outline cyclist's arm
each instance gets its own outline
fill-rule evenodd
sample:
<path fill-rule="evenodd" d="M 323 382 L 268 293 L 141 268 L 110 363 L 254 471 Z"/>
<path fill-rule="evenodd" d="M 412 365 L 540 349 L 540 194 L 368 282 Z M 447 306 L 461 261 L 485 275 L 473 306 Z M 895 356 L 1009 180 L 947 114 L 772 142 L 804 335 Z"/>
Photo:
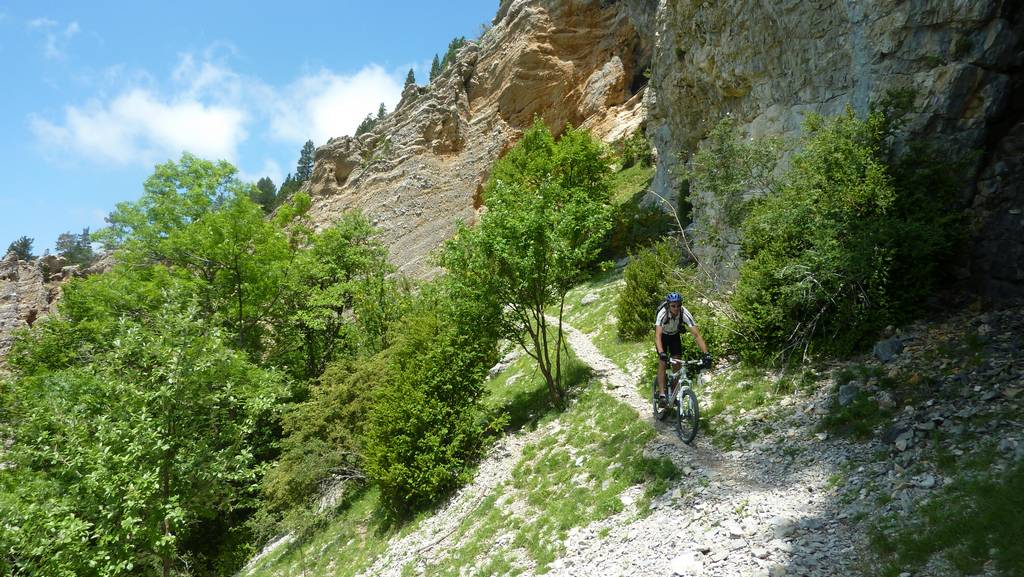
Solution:
<path fill-rule="evenodd" d="M 702 353 L 708 353 L 708 348 L 697 326 L 696 325 L 692 325 L 688 327 L 690 332 L 694 337 Z"/>
<path fill-rule="evenodd" d="M 657 352 L 659 355 L 663 353 L 662 342 L 662 325 L 658 324 L 655 329 L 655 344 Z"/>

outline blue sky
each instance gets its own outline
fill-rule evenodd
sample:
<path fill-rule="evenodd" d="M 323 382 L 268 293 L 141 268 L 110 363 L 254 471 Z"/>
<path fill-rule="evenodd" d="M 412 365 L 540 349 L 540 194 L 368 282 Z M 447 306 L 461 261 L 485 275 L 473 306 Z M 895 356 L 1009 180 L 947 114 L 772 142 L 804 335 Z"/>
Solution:
<path fill-rule="evenodd" d="M 206 158 L 230 160 L 249 181 L 268 175 L 277 185 L 294 168 L 302 143 L 311 138 L 318 147 L 330 137 L 352 133 L 360 120 L 384 101 L 390 110 L 397 103 L 407 71 L 412 67 L 420 84 L 425 83 L 431 59 L 456 35 L 474 39 L 494 15 L 498 2 L 464 0 L 444 2 L 389 1 L 363 2 L 244 2 L 232 0 L 209 2 L 52 2 L 0 1 L 0 175 L 0 252 L 21 235 L 33 237 L 36 255 L 52 246 L 60 232 L 99 228 L 116 202 L 136 199 L 155 164 L 179 157 L 183 149 Z"/>

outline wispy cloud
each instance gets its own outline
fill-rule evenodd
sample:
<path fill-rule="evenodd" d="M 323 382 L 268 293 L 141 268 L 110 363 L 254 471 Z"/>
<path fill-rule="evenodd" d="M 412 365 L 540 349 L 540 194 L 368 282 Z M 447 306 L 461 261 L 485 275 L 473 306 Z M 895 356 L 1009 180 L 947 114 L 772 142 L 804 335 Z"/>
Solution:
<path fill-rule="evenodd" d="M 82 107 L 66 106 L 64 121 L 58 124 L 38 117 L 30 118 L 31 127 L 39 142 L 72 151 L 88 159 L 119 164 L 150 164 L 168 157 L 174 157 L 184 150 L 209 158 L 237 160 L 237 146 L 248 135 L 245 129 L 246 113 L 238 108 L 205 104 L 196 100 L 184 99 L 167 100 L 147 90 L 133 89 L 118 96 L 109 102 L 94 102 Z"/>
<path fill-rule="evenodd" d="M 151 74 L 130 72 L 118 67 L 112 67 L 107 81 L 122 84 L 119 89 L 105 90 L 114 96 L 96 99 L 84 105 L 67 105 L 60 120 L 35 115 L 28 120 L 36 139 L 45 148 L 67 152 L 100 163 L 147 165 L 178 156 L 184 150 L 209 158 L 225 159 L 240 164 L 239 149 L 251 136 L 299 145 L 309 139 L 321 145 L 330 137 L 352 133 L 366 114 L 375 112 L 382 101 L 391 110 L 400 98 L 404 72 L 388 72 L 378 65 L 369 65 L 349 76 L 323 69 L 299 77 L 285 86 L 274 87 L 257 78 L 240 74 L 224 63 L 218 54 L 233 55 L 233 46 L 221 44 L 201 54 L 183 53 L 161 89 Z M 284 173 L 279 162 L 265 158 L 256 178 L 268 175 L 279 185 Z"/>
<path fill-rule="evenodd" d="M 45 36 L 43 48 L 43 54 L 47 59 L 58 60 L 66 57 L 66 49 L 71 39 L 81 31 L 80 26 L 77 21 L 73 21 L 62 27 L 59 21 L 44 17 L 40 17 L 29 21 L 27 25 L 30 30 L 40 30 Z"/>
<path fill-rule="evenodd" d="M 368 65 L 353 75 L 341 75 L 325 70 L 301 77 L 280 92 L 270 113 L 272 134 L 279 139 L 296 142 L 312 139 L 317 145 L 325 143 L 328 138 L 353 133 L 367 113 L 374 113 L 382 101 L 390 109 L 396 105 L 401 95 L 402 85 L 396 75 L 390 74 L 378 65 Z"/>

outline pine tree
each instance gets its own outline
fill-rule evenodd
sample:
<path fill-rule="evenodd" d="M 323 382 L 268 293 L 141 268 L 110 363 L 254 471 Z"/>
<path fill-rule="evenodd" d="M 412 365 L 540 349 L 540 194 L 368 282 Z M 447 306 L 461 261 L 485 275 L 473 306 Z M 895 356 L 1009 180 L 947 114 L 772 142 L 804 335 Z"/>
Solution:
<path fill-rule="evenodd" d="M 286 177 L 279 189 L 275 201 L 275 206 L 279 206 L 300 188 L 302 182 L 293 177 L 290 172 Z"/>
<path fill-rule="evenodd" d="M 32 249 L 33 239 L 26 236 L 22 236 L 10 244 L 5 254 L 13 252 L 17 255 L 18 260 L 28 261 L 33 259 Z"/>
<path fill-rule="evenodd" d="M 277 194 L 277 189 L 272 180 L 266 176 L 258 180 L 255 186 L 253 193 L 252 200 L 261 206 L 265 212 L 270 213 L 275 207 L 275 202 Z"/>
<path fill-rule="evenodd" d="M 379 106 L 376 118 L 377 122 L 381 120 L 387 115 L 387 110 L 385 105 L 382 101 Z"/>
<path fill-rule="evenodd" d="M 429 79 L 432 83 L 440 73 L 441 71 L 440 61 L 438 56 L 436 53 L 432 62 L 430 71 L 429 75 Z"/>
<path fill-rule="evenodd" d="M 356 129 L 355 134 L 357 137 L 372 130 L 376 124 L 376 121 L 372 114 L 368 114 Z"/>
<path fill-rule="evenodd" d="M 295 179 L 300 183 L 305 182 L 311 178 L 313 169 L 315 148 L 312 140 L 307 140 L 300 152 L 300 156 L 298 161 L 295 175 Z"/>
<path fill-rule="evenodd" d="M 415 85 L 416 81 L 414 71 L 412 68 L 410 68 L 407 75 L 403 89 L 411 85 Z"/>
<path fill-rule="evenodd" d="M 440 64 L 440 71 L 446 70 L 448 66 L 454 63 L 458 50 L 466 44 L 466 38 L 461 36 L 452 39 Z"/>
<path fill-rule="evenodd" d="M 57 254 L 65 258 L 68 263 L 82 265 L 89 263 L 95 256 L 91 245 L 90 238 L 89 228 L 85 227 L 81 234 L 75 234 L 70 232 L 62 233 L 58 238 L 55 244 Z"/>

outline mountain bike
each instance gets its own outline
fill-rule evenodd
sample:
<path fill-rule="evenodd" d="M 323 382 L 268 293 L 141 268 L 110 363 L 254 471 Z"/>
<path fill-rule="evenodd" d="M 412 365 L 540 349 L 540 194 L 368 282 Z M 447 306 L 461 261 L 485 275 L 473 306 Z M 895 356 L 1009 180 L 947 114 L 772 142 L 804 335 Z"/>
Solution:
<path fill-rule="evenodd" d="M 659 407 L 658 396 L 657 376 L 652 380 L 652 392 L 653 414 L 656 419 L 663 421 L 667 419 L 671 413 L 675 412 L 675 428 L 678 436 L 685 443 L 690 444 L 697 434 L 699 419 L 699 408 L 696 395 L 691 386 L 698 378 L 703 365 L 701 361 L 684 361 L 677 358 L 672 358 L 666 367 L 666 392 L 667 402 L 665 407 Z M 687 373 L 687 367 L 693 368 L 694 372 L 692 380 Z"/>

